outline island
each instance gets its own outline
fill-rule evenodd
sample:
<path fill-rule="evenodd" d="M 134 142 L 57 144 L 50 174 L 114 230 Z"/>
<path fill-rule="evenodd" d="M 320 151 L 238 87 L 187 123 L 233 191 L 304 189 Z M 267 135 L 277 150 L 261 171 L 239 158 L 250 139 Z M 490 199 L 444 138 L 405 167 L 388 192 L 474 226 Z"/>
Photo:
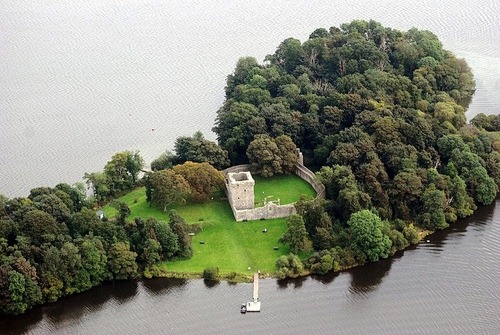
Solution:
<path fill-rule="evenodd" d="M 405 32 L 385 27 L 374 21 L 356 20 L 336 27 L 315 29 L 305 42 L 288 37 L 261 64 L 253 57 L 241 58 L 227 80 L 225 101 L 217 113 L 213 130 L 218 142 L 207 140 L 201 132 L 176 138 L 174 152 L 165 151 L 146 168 L 144 160 L 138 151 L 121 151 L 112 156 L 102 171 L 85 173 L 84 178 L 93 195 L 87 196 L 84 183 L 33 188 L 28 196 L 11 199 L 0 195 L 0 314 L 20 314 L 38 304 L 57 301 L 61 297 L 85 291 L 106 281 L 158 276 L 200 278 L 207 280 L 251 281 L 256 271 L 263 277 L 285 278 L 316 274 L 320 275 L 384 259 L 418 242 L 427 235 L 473 213 L 478 207 L 494 202 L 500 183 L 500 115 L 477 114 L 468 124 L 465 113 L 475 90 L 473 75 L 467 63 L 443 48 L 438 38 L 431 32 L 413 28 Z"/>

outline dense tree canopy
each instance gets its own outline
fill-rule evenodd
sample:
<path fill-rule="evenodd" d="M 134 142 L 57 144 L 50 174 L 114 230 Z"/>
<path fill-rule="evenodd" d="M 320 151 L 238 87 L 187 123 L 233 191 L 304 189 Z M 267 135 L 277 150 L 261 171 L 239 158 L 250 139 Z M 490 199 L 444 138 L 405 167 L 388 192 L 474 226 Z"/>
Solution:
<path fill-rule="evenodd" d="M 181 136 L 176 139 L 174 144 L 175 154 L 174 154 L 167 150 L 167 151 L 163 153 L 151 163 L 151 169 L 154 171 L 170 168 L 174 165 L 182 164 L 188 161 L 199 163 L 208 163 L 218 169 L 222 169 L 229 166 L 228 152 L 221 147 L 215 142 L 205 139 L 202 133 L 199 131 L 192 136 Z"/>
<path fill-rule="evenodd" d="M 285 134 L 274 138 L 264 134 L 262 135 L 257 135 L 255 139 L 250 143 L 246 152 L 253 171 L 266 177 L 269 177 L 276 174 L 289 174 L 293 172 L 298 159 L 297 149 L 291 138 Z"/>
<path fill-rule="evenodd" d="M 109 199 L 113 194 L 120 193 L 139 184 L 138 173 L 144 162 L 137 152 L 122 152 L 113 156 L 103 172 L 85 174 L 88 182 L 93 189 L 94 197 L 87 197 L 81 184 L 72 186 L 62 183 L 53 187 L 40 187 L 32 189 L 28 197 L 10 199 L 0 195 L 0 314 L 20 314 L 40 303 L 57 301 L 60 297 L 87 290 L 108 280 L 119 280 L 137 277 L 141 272 L 148 277 L 159 274 L 157 262 L 188 257 L 192 254 L 188 226 L 180 216 L 172 214 L 169 222 L 162 222 L 155 219 L 143 220 L 138 218 L 132 222 L 127 219 L 131 211 L 124 202 L 114 201 L 114 207 L 119 211 L 116 219 L 99 219 L 94 206 Z M 166 175 L 173 174 L 175 179 L 181 179 L 181 186 L 190 187 L 181 175 L 166 169 Z M 176 194 L 165 201 L 175 201 L 181 192 L 176 188 Z M 164 171 L 159 171 L 160 177 Z"/>
<path fill-rule="evenodd" d="M 362 210 L 351 215 L 350 219 L 348 221 L 352 236 L 352 249 L 357 253 L 365 255 L 369 261 L 376 261 L 382 258 L 386 258 L 389 256 L 392 244 L 390 238 L 382 232 L 382 221 L 377 215 L 367 210 Z"/>
<path fill-rule="evenodd" d="M 214 128 L 219 144 L 226 150 L 233 164 L 248 162 L 264 176 L 283 172 L 281 154 L 290 150 L 280 151 L 277 138 L 286 135 L 304 154 L 305 164 L 318 171 L 317 177 L 326 187 L 326 200 L 323 204 L 302 202 L 297 203 L 297 213 L 303 217 L 305 229 L 317 253 L 306 261 L 306 268 L 315 273 L 380 259 L 418 240 L 417 229 L 442 229 L 458 219 L 470 215 L 477 207 L 494 201 L 500 184 L 500 141 L 494 131 L 500 129 L 499 116 L 479 114 L 467 126 L 465 113 L 475 88 L 472 72 L 466 62 L 444 49 L 438 38 L 431 32 L 413 28 L 405 32 L 385 27 L 374 21 L 356 20 L 330 29 L 317 28 L 304 43 L 295 38 L 286 38 L 262 65 L 253 57 L 241 58 L 227 81 L 225 102 L 218 111 Z M 280 269 L 287 268 L 288 257 L 278 261 Z"/>
<path fill-rule="evenodd" d="M 275 53 L 266 57 L 267 65 L 261 65 L 252 57 L 240 59 L 233 74 L 228 77 L 226 89 L 226 101 L 218 112 L 214 129 L 220 145 L 227 150 L 232 163 L 240 163 L 248 146 L 257 134 L 266 134 L 272 137 L 287 134 L 305 153 L 310 163 L 320 166 L 325 164 L 330 152 L 319 156 L 313 155 L 313 151 L 326 145 L 331 151 L 335 149 L 324 142 L 328 137 L 352 126 L 356 118 L 365 112 L 371 119 L 368 124 L 364 120 L 358 125 L 372 137 L 375 145 L 380 142 L 399 141 L 406 142 L 406 128 L 418 127 L 432 121 L 427 130 L 439 135 L 455 132 L 465 124 L 465 110 L 474 90 L 474 81 L 470 70 L 466 63 L 444 49 L 436 36 L 430 32 L 414 29 L 404 32 L 384 27 L 373 21 L 353 21 L 353 22 L 311 34 L 309 39 L 303 43 L 293 38 L 286 39 L 278 47 Z"/>
<path fill-rule="evenodd" d="M 103 172 L 84 173 L 84 178 L 89 188 L 93 190 L 94 199 L 99 204 L 107 200 L 111 197 L 117 196 L 136 187 L 139 175 L 145 164 L 144 160 L 138 151 L 124 151 L 113 154 L 111 160 L 106 163 Z M 67 186 L 60 184 L 61 189 Z M 72 194 L 73 199 L 76 196 Z"/>
<path fill-rule="evenodd" d="M 151 196 L 150 201 L 153 204 L 162 208 L 166 211 L 166 207 L 171 204 L 181 204 L 185 202 L 191 191 L 189 184 L 182 175 L 178 174 L 173 169 L 168 169 L 152 173 L 148 177 L 149 180 L 148 187 L 150 187 Z"/>
<path fill-rule="evenodd" d="M 190 194 L 193 199 L 198 202 L 208 201 L 216 191 L 222 191 L 224 186 L 224 178 L 223 174 L 208 163 L 196 163 L 188 161 L 183 164 L 174 166 L 173 171 L 177 174 L 182 176 L 186 180 L 190 187 L 191 192 Z"/>

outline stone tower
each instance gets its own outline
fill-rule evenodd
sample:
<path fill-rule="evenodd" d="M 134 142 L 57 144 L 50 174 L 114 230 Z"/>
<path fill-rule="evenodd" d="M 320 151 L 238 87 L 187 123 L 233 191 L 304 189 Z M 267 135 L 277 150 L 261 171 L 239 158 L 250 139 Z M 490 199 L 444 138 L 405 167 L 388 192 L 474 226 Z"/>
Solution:
<path fill-rule="evenodd" d="M 245 171 L 247 172 L 228 173 L 227 177 L 228 187 L 228 197 L 234 209 L 238 210 L 247 209 L 254 209 L 254 188 L 255 182 L 250 173 L 251 172 Z"/>

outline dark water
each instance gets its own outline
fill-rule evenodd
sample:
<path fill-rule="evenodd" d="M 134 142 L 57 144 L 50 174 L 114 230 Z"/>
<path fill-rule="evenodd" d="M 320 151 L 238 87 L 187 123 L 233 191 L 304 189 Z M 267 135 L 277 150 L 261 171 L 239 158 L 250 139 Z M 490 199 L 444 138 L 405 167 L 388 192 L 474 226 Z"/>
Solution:
<path fill-rule="evenodd" d="M 59 334 L 305 334 L 494 334 L 500 334 L 500 270 L 498 258 L 500 251 L 500 204 L 483 207 L 476 215 L 432 236 L 418 245 L 391 258 L 377 263 L 324 277 L 308 277 L 291 281 L 260 280 L 260 293 L 262 308 L 261 313 L 240 315 L 239 304 L 251 299 L 252 285 L 222 282 L 207 286 L 202 280 L 159 279 L 111 284 L 35 309 L 22 316 L 0 319 L 0 334 Z"/>

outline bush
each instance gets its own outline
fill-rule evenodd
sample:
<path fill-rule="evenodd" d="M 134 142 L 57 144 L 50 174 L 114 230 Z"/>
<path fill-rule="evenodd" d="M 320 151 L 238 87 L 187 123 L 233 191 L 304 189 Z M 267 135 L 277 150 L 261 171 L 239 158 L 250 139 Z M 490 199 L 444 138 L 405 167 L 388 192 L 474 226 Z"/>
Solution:
<path fill-rule="evenodd" d="M 414 224 L 411 224 L 409 225 L 403 229 L 403 234 L 406 240 L 411 244 L 417 244 L 419 241 L 420 240 L 418 232 L 413 225 Z"/>
<path fill-rule="evenodd" d="M 304 270 L 304 266 L 299 257 L 292 253 L 287 256 L 283 255 L 278 258 L 276 262 L 276 265 L 278 269 L 277 273 L 276 273 L 279 279 L 283 279 L 287 277 L 294 278 L 298 277 L 302 274 Z"/>
<path fill-rule="evenodd" d="M 206 280 L 215 280 L 218 278 L 219 272 L 219 268 L 217 267 L 207 267 L 209 268 L 205 268 L 203 272 L 203 278 Z"/>

